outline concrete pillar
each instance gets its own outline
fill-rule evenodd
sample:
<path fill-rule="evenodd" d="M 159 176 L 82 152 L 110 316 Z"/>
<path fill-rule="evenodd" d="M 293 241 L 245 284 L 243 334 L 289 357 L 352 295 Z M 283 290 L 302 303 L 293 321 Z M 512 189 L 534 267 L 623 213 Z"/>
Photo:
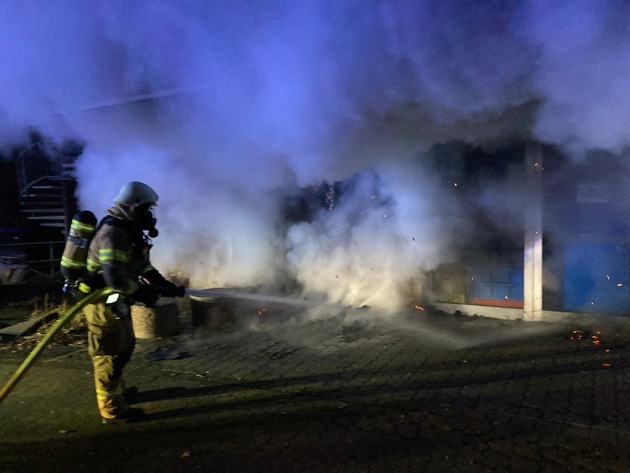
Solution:
<path fill-rule="evenodd" d="M 543 282 L 542 278 L 543 250 L 543 190 L 542 183 L 543 157 L 542 144 L 534 142 L 527 143 L 525 154 L 527 198 L 525 209 L 524 262 L 524 320 L 535 321 L 542 319 L 543 301 Z"/>

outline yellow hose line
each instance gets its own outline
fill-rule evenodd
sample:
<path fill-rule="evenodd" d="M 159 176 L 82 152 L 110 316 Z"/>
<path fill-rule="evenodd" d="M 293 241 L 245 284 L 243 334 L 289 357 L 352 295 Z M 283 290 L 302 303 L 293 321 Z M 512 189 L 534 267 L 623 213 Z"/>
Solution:
<path fill-rule="evenodd" d="M 11 390 L 21 378 L 43 349 L 60 329 L 73 319 L 76 314 L 88 304 L 100 297 L 105 297 L 116 291 L 109 288 L 105 288 L 100 290 L 95 291 L 84 298 L 66 311 L 64 315 L 56 321 L 52 328 L 48 331 L 42 339 L 23 362 L 11 378 L 0 391 L 0 403 L 6 397 Z"/>

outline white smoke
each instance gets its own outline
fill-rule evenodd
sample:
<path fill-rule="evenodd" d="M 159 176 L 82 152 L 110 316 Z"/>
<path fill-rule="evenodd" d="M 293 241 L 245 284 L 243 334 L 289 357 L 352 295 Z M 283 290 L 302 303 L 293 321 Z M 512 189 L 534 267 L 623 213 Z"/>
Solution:
<path fill-rule="evenodd" d="M 325 293 L 330 300 L 346 304 L 396 308 L 410 284 L 418 295 L 422 272 L 449 258 L 448 248 L 467 223 L 451 199 L 452 188 L 441 189 L 428 166 L 420 163 L 431 145 L 457 139 L 476 145 L 532 136 L 577 152 L 596 146 L 617 151 L 628 145 L 629 94 L 626 85 L 630 65 L 626 5 L 622 2 L 561 1 L 547 2 L 375 0 L 362 2 L 305 0 L 260 2 L 143 0 L 75 2 L 60 0 L 7 1 L 0 3 L 0 58 L 0 141 L 14 140 L 29 126 L 55 139 L 77 138 L 88 144 L 78 164 L 81 205 L 102 213 L 125 181 L 145 180 L 159 192 L 159 235 L 154 252 L 155 263 L 164 272 L 183 271 L 195 287 L 269 284 L 281 275 L 295 277 L 309 293 Z M 355 184 L 330 212 L 319 212 L 311 223 L 301 222 L 288 229 L 281 225 L 281 198 L 320 181 L 350 180 Z"/>
<path fill-rule="evenodd" d="M 628 146 L 630 134 L 626 124 L 630 118 L 630 96 L 625 78 L 630 74 L 630 4 L 620 1 L 602 2 L 585 0 L 553 2 L 525 2 L 522 10 L 517 34 L 538 51 L 534 87 L 544 99 L 534 131 L 540 139 L 563 146 L 574 154 L 581 154 L 590 148 L 599 148 L 617 152 Z"/>
<path fill-rule="evenodd" d="M 439 203 L 434 196 L 442 194 L 436 184 L 432 182 L 418 169 L 408 163 L 387 165 L 373 173 L 364 173 L 354 178 L 352 187 L 342 194 L 340 205 L 327 212 L 320 212 L 313 222 L 296 224 L 288 232 L 289 258 L 297 278 L 308 290 L 318 294 L 327 294 L 330 302 L 354 306 L 366 306 L 382 308 L 397 308 L 415 298 L 423 284 L 422 271 L 433 269 L 441 262 L 448 261 L 449 255 L 447 250 L 458 234 L 457 224 L 461 222 L 458 214 L 450 213 L 448 220 L 442 217 L 445 210 L 458 211 L 445 193 Z"/>

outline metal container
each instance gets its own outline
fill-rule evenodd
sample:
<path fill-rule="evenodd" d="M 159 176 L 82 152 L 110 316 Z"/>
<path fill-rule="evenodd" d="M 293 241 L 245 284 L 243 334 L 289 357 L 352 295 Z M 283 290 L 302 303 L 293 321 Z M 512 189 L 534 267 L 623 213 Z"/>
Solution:
<path fill-rule="evenodd" d="M 236 310 L 238 302 L 234 298 L 228 297 L 202 297 L 190 296 L 190 303 L 192 323 L 193 327 L 203 327 L 211 329 L 224 329 L 232 327 L 237 323 Z"/>
<path fill-rule="evenodd" d="M 198 291 L 190 290 L 190 308 L 193 327 L 203 327 L 218 330 L 236 327 L 253 327 L 263 324 L 276 323 L 288 320 L 302 311 L 304 306 L 300 299 L 279 295 L 275 295 L 259 288 L 216 288 Z"/>

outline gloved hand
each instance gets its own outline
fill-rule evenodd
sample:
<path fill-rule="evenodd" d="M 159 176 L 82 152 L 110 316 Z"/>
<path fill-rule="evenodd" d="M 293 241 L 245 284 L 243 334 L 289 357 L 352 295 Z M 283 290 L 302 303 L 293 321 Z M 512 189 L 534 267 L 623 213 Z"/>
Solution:
<path fill-rule="evenodd" d="M 160 289 L 161 296 L 166 297 L 183 297 L 185 294 L 185 286 L 176 286 L 175 284 L 168 281 L 165 281 L 163 285 Z"/>
<path fill-rule="evenodd" d="M 137 302 L 141 303 L 148 307 L 153 307 L 157 301 L 160 296 L 160 292 L 155 286 L 149 285 L 145 285 L 141 284 L 135 293 L 133 293 L 131 297 Z"/>

